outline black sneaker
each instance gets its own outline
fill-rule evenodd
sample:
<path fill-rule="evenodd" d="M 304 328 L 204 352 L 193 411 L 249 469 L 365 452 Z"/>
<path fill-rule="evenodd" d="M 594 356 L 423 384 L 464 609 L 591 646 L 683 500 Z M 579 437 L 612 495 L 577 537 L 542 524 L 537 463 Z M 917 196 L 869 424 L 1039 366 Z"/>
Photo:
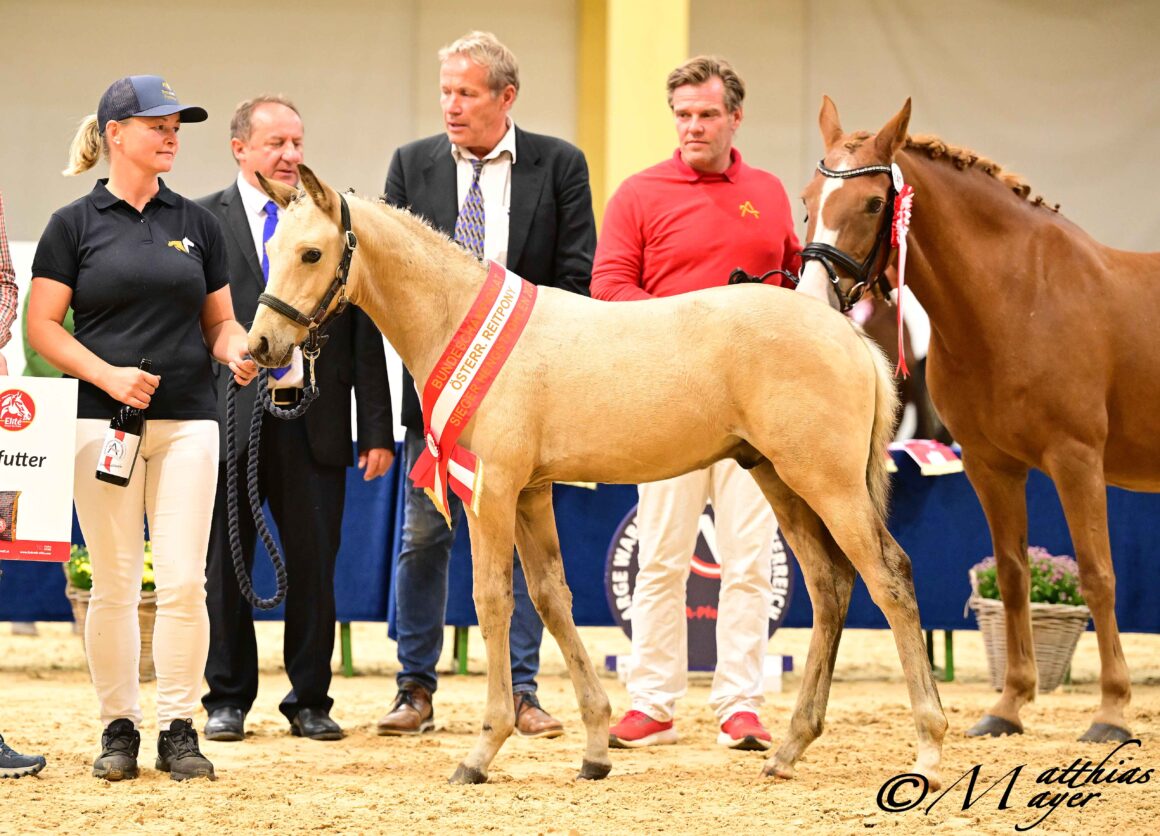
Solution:
<path fill-rule="evenodd" d="M 109 724 L 102 735 L 102 753 L 93 763 L 93 777 L 114 781 L 138 778 L 137 758 L 140 742 L 140 733 L 135 730 L 131 721 L 127 719 L 118 719 Z"/>
<path fill-rule="evenodd" d="M 15 752 L 5 742 L 0 734 L 0 778 L 18 778 L 28 775 L 35 775 L 47 765 L 44 756 L 28 756 Z"/>
<path fill-rule="evenodd" d="M 170 773 L 171 778 L 178 781 L 192 778 L 205 777 L 216 781 L 213 764 L 199 751 L 198 736 L 190 719 L 172 720 L 169 731 L 161 731 L 158 738 L 157 749 L 156 769 Z"/>

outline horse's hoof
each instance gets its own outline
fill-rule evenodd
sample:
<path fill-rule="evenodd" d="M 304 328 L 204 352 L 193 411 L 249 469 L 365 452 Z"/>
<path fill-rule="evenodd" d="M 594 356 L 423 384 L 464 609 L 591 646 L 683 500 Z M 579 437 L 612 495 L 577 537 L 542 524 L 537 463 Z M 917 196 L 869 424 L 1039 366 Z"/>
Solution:
<path fill-rule="evenodd" d="M 611 767 L 611 762 L 602 763 L 592 761 L 585 759 L 582 763 L 582 768 L 577 776 L 577 780 L 599 780 L 603 779 L 610 773 Z"/>
<path fill-rule="evenodd" d="M 465 765 L 461 763 L 457 768 L 449 780 L 450 784 L 479 784 L 486 783 L 487 779 L 486 773 L 480 770 Z"/>
<path fill-rule="evenodd" d="M 1023 734 L 1022 726 L 1002 718 L 987 714 L 964 734 L 969 737 L 981 737 L 985 736 L 996 737 L 1007 735 Z"/>
<path fill-rule="evenodd" d="M 1123 727 L 1105 723 L 1094 723 L 1078 740 L 1082 742 L 1125 742 L 1133 738 L 1131 733 Z"/>

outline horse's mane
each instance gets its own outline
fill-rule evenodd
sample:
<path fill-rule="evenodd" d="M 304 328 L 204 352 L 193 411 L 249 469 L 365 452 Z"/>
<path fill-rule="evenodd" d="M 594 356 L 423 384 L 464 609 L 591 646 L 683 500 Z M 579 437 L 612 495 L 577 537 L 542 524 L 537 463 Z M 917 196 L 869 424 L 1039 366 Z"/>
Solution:
<path fill-rule="evenodd" d="M 995 178 L 1007 188 L 1019 197 L 1030 202 L 1034 205 L 1044 207 L 1054 212 L 1059 212 L 1060 204 L 1049 205 L 1041 194 L 1029 199 L 1031 187 L 1023 177 L 1013 172 L 1005 171 L 1000 164 L 969 149 L 949 144 L 936 135 L 931 134 L 907 135 L 905 149 L 922 153 L 934 160 L 945 160 L 961 170 L 972 168 L 979 170 Z M 859 132 L 852 135 L 852 141 L 845 147 L 852 150 L 874 135 L 868 132 Z"/>

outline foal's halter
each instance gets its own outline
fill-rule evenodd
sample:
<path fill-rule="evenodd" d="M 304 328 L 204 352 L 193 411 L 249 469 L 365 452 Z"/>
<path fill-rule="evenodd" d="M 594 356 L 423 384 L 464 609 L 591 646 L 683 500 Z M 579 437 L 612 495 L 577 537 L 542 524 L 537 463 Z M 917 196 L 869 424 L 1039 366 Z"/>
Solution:
<path fill-rule="evenodd" d="M 841 311 L 846 312 L 858 301 L 869 287 L 876 286 L 887 299 L 891 289 L 884 272 L 888 258 L 883 260 L 882 266 L 872 279 L 871 275 L 879 258 L 879 252 L 884 248 L 889 256 L 892 218 L 896 193 L 891 165 L 869 165 L 842 171 L 827 168 L 823 160 L 818 163 L 817 169 L 824 177 L 843 179 L 884 173 L 890 180 L 883 211 L 883 219 L 871 250 L 864 261 L 860 263 L 847 253 L 829 244 L 817 242 L 809 242 L 802 248 L 801 257 L 803 269 L 807 261 L 814 260 L 820 262 L 825 269 L 839 302 Z M 835 263 L 855 279 L 855 283 L 847 293 L 842 291 Z"/>
<path fill-rule="evenodd" d="M 340 213 L 344 236 L 344 249 L 333 281 L 311 315 L 307 316 L 288 304 L 269 293 L 262 293 L 258 298 L 258 304 L 264 304 L 276 312 L 308 328 L 308 333 L 303 345 L 303 355 L 309 360 L 313 379 L 313 364 L 327 338 L 322 332 L 330 322 L 344 311 L 349 301 L 346 292 L 346 285 L 353 254 L 357 246 L 357 238 L 352 230 L 348 203 L 340 193 Z M 338 300 L 333 311 L 326 312 L 337 293 Z"/>

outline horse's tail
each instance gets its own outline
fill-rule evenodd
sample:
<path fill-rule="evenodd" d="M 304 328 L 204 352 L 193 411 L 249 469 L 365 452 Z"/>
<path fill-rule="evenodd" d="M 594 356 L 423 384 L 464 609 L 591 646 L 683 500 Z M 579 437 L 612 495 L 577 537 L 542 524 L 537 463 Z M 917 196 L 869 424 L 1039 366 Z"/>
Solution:
<path fill-rule="evenodd" d="M 875 374 L 875 412 L 866 471 L 867 485 L 873 503 L 885 523 L 887 517 L 891 480 L 886 461 L 887 448 L 893 437 L 896 418 L 899 405 L 899 399 L 887 358 L 881 348 L 859 328 L 857 329 L 870 354 Z"/>

